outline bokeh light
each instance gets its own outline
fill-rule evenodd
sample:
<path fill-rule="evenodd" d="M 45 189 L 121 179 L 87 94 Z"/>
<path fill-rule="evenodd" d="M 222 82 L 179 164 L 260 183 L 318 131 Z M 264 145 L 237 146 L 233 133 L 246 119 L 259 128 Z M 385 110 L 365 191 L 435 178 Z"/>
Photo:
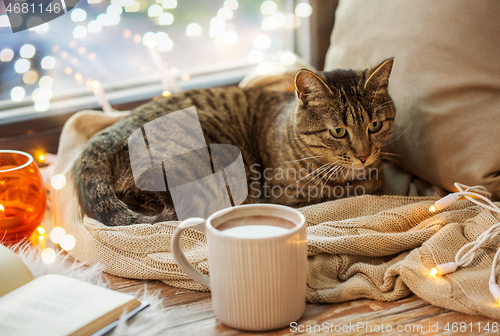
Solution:
<path fill-rule="evenodd" d="M 46 70 L 54 68 L 54 67 L 56 63 L 55 59 L 51 56 L 47 56 L 42 59 L 41 64 L 42 69 L 44 69 Z"/>
<path fill-rule="evenodd" d="M 42 261 L 46 264 L 50 264 L 54 262 L 56 258 L 56 253 L 54 249 L 50 248 L 47 248 L 43 250 L 41 254 Z"/>
<path fill-rule="evenodd" d="M 14 51 L 8 48 L 4 48 L 0 53 L 0 61 L 5 62 L 10 62 L 14 56 Z"/>
<path fill-rule="evenodd" d="M 300 3 L 296 6 L 295 10 L 295 14 L 299 17 L 309 17 L 312 13 L 312 7 L 307 3 Z"/>
<path fill-rule="evenodd" d="M 265 15 L 267 15 L 275 13 L 277 9 L 277 4 L 273 1 L 264 1 L 261 5 L 261 13 Z"/>
<path fill-rule="evenodd" d="M 71 11 L 71 20 L 75 22 L 83 22 L 87 18 L 87 14 L 85 10 L 78 8 L 76 8 Z"/>
<path fill-rule="evenodd" d="M 61 227 L 56 227 L 52 229 L 50 233 L 50 238 L 52 241 L 53 242 L 57 244 L 60 244 L 66 234 L 65 230 Z"/>
<path fill-rule="evenodd" d="M 13 88 L 12 89 L 10 95 L 12 100 L 15 101 L 21 101 L 23 100 L 25 96 L 25 92 L 24 88 L 17 86 Z"/>
<path fill-rule="evenodd" d="M 186 35 L 189 36 L 197 36 L 201 35 L 202 29 L 200 25 L 196 23 L 192 23 L 188 25 L 186 29 Z"/>
<path fill-rule="evenodd" d="M 258 74 L 268 74 L 271 72 L 272 68 L 272 67 L 271 63 L 267 62 L 268 61 L 263 61 L 258 64 L 256 70 Z"/>
<path fill-rule="evenodd" d="M 60 174 L 55 174 L 51 179 L 51 185 L 55 190 L 59 190 L 63 188 L 64 187 L 66 183 L 66 179 L 64 175 Z"/>
<path fill-rule="evenodd" d="M 16 72 L 22 74 L 26 73 L 29 69 L 30 69 L 31 65 L 29 61 L 25 59 L 20 59 L 18 60 L 17 60 L 14 67 Z"/>
<path fill-rule="evenodd" d="M 32 58 L 34 55 L 36 51 L 36 50 L 34 46 L 30 44 L 24 44 L 20 49 L 20 56 L 24 58 Z"/>

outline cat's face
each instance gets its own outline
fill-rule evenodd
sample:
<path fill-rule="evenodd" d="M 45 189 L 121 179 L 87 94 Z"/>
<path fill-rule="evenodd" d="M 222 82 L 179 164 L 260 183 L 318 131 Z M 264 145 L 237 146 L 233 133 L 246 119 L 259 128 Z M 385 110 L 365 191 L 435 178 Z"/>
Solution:
<path fill-rule="evenodd" d="M 371 68 L 360 70 L 338 70 L 316 73 L 306 70 L 302 70 L 297 73 L 295 81 L 297 92 L 297 104 L 294 119 L 294 128 L 295 136 L 303 140 L 315 155 L 322 156 L 329 162 L 337 161 L 339 165 L 355 168 L 360 168 L 373 164 L 376 160 L 391 131 L 395 112 L 394 104 L 388 92 L 388 82 L 394 59 L 390 58 Z"/>

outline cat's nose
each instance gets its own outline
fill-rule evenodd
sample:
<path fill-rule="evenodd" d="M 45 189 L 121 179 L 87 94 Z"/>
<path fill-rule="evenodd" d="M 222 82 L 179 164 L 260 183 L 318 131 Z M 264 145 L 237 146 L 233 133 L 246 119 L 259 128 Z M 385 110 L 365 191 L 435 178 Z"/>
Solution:
<path fill-rule="evenodd" d="M 363 164 L 368 160 L 369 156 L 369 155 L 367 156 L 356 156 L 356 158 L 360 160 Z"/>

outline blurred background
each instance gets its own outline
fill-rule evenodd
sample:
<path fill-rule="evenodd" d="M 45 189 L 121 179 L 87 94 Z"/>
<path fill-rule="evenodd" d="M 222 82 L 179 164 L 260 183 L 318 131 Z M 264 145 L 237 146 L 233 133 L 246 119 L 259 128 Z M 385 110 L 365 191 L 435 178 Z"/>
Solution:
<path fill-rule="evenodd" d="M 99 92 L 117 109 L 123 110 L 132 108 L 156 96 L 178 90 L 236 84 L 251 70 L 261 74 L 269 73 L 276 64 L 289 65 L 295 63 L 299 57 L 322 69 L 338 1 L 322 0 L 312 1 L 278 0 L 270 1 L 230 0 L 199 1 L 191 0 L 80 0 L 75 9 L 54 20 L 26 31 L 12 33 L 4 7 L 0 0 L 0 147 L 30 151 L 38 150 L 55 153 L 57 149 L 57 140 L 64 122 L 75 112 L 84 109 L 100 109 Z"/>

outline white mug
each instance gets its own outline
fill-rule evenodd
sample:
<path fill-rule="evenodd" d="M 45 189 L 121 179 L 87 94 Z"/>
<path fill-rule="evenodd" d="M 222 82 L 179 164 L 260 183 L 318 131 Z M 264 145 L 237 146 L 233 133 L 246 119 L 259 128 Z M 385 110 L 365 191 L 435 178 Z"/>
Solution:
<path fill-rule="evenodd" d="M 223 323 L 234 328 L 253 331 L 270 330 L 289 326 L 291 322 L 299 320 L 304 313 L 306 301 L 306 278 L 307 256 L 306 222 L 302 213 L 295 209 L 281 205 L 265 204 L 249 204 L 221 210 L 211 215 L 208 219 L 192 218 L 183 221 L 176 229 L 172 237 L 171 248 L 174 258 L 181 269 L 194 280 L 211 290 L 213 307 L 216 317 Z M 248 237 L 242 238 L 229 236 L 216 228 L 231 219 L 243 218 L 248 216 L 269 216 L 283 218 L 293 223 L 294 227 L 276 235 L 263 238 Z M 207 236 L 210 278 L 194 268 L 188 261 L 181 249 L 180 239 L 184 229 L 196 227 L 203 230 Z M 260 225 L 257 220 L 251 224 Z"/>

